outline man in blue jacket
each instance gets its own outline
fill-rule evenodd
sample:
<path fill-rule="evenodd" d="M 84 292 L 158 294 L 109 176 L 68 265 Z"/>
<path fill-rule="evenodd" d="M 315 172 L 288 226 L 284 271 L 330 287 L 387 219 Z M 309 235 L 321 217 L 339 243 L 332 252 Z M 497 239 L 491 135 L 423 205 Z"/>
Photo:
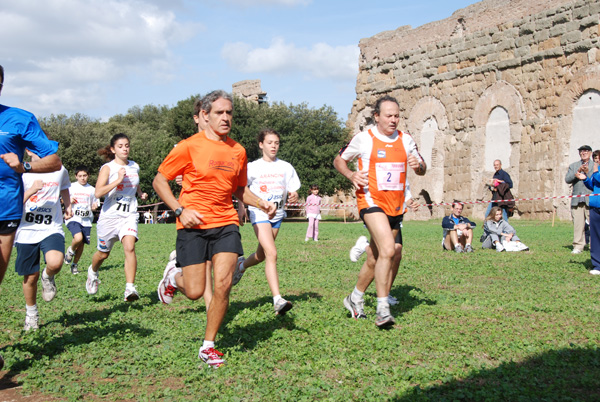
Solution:
<path fill-rule="evenodd" d="M 462 216 L 463 204 L 459 201 L 455 200 L 452 204 L 452 213 L 448 216 L 444 217 L 442 221 L 443 235 L 443 240 L 442 245 L 444 250 L 453 250 L 458 253 L 466 252 L 469 253 L 474 251 L 471 245 L 473 237 L 473 228 L 477 225 L 467 218 Z"/>
<path fill-rule="evenodd" d="M 493 176 L 488 185 L 490 190 L 495 193 L 496 189 L 496 183 L 506 183 L 509 189 L 513 189 L 513 184 L 512 180 L 510 176 L 506 171 L 502 169 L 502 163 L 498 158 L 493 164 L 495 172 Z M 493 202 L 489 202 L 483 219 L 486 219 L 490 211 L 493 206 L 498 206 L 498 204 Z M 502 207 L 502 213 L 504 221 L 508 221 L 508 215 L 506 207 Z M 494 199 L 493 195 L 491 199 Z"/>

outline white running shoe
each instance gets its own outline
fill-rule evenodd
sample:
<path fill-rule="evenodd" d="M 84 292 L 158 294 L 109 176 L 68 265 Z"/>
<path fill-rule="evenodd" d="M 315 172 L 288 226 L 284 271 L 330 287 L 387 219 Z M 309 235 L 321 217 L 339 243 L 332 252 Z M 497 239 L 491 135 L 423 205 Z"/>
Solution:
<path fill-rule="evenodd" d="M 93 295 L 97 293 L 99 287 L 100 281 L 97 274 L 96 275 L 90 274 L 89 270 L 88 268 L 88 272 L 86 284 L 86 290 L 88 294 Z"/>
<path fill-rule="evenodd" d="M 395 324 L 395 321 L 389 310 L 389 306 L 385 307 L 379 307 L 377 310 L 376 321 L 376 325 L 380 328 L 386 328 Z"/>
<path fill-rule="evenodd" d="M 356 303 L 352 301 L 351 295 L 348 295 L 343 301 L 344 306 L 351 312 L 351 317 L 357 320 L 360 319 L 366 319 L 367 317 L 364 311 L 364 300 L 361 299 L 360 301 Z"/>
<path fill-rule="evenodd" d="M 232 286 L 235 286 L 241 279 L 245 271 L 243 267 L 243 264 L 245 260 L 243 256 L 240 256 L 237 261 L 235 270 L 233 276 L 232 282 Z"/>
<path fill-rule="evenodd" d="M 64 264 L 69 264 L 71 263 L 73 258 L 75 255 L 70 246 L 69 246 L 65 254 L 64 259 Z"/>
<path fill-rule="evenodd" d="M 366 247 L 369 245 L 367 237 L 363 236 L 360 236 L 357 240 L 355 244 L 351 249 L 349 253 L 350 259 L 353 262 L 357 262 L 361 255 L 366 251 Z"/>
<path fill-rule="evenodd" d="M 77 275 L 79 273 L 78 268 L 78 264 L 76 263 L 72 263 L 71 266 L 71 272 L 73 275 Z"/>
<path fill-rule="evenodd" d="M 399 303 L 398 299 L 391 295 L 388 295 L 388 301 L 389 305 L 398 305 Z"/>
<path fill-rule="evenodd" d="M 503 245 L 499 242 L 497 242 L 495 247 L 497 252 L 501 252 L 505 251 L 505 249 Z"/>
<path fill-rule="evenodd" d="M 274 304 L 274 309 L 276 314 L 281 316 L 285 315 L 287 311 L 288 311 L 293 307 L 292 303 L 282 298 L 280 299 L 279 299 L 277 303 Z"/>
<path fill-rule="evenodd" d="M 571 253 L 572 254 L 580 254 L 584 251 L 580 249 L 573 249 Z"/>
<path fill-rule="evenodd" d="M 23 330 L 25 331 L 36 330 L 40 327 L 38 325 L 39 317 L 36 313 L 36 315 L 26 315 L 25 322 Z"/>
<path fill-rule="evenodd" d="M 132 288 L 126 289 L 124 293 L 124 301 L 130 302 L 135 301 L 139 299 L 139 295 L 135 287 Z"/>
<path fill-rule="evenodd" d="M 54 276 L 52 277 L 44 278 L 44 273 L 42 272 L 41 276 L 40 274 L 42 285 L 42 298 L 47 302 L 52 301 L 55 296 L 57 292 L 56 285 L 55 286 Z"/>
<path fill-rule="evenodd" d="M 600 275 L 600 269 L 593 269 L 588 272 L 592 275 Z"/>
<path fill-rule="evenodd" d="M 166 304 L 170 304 L 172 302 L 174 295 L 177 290 L 176 286 L 172 284 L 169 278 L 174 271 L 181 271 L 181 269 L 176 266 L 174 260 L 171 260 L 167 265 L 163 273 L 163 279 L 159 282 L 157 290 L 158 296 L 162 303 Z"/>
<path fill-rule="evenodd" d="M 216 369 L 220 367 L 221 365 L 225 364 L 225 360 L 222 359 L 223 353 L 222 353 L 211 347 L 212 348 L 203 349 L 199 350 L 199 354 L 198 357 L 211 367 Z"/>

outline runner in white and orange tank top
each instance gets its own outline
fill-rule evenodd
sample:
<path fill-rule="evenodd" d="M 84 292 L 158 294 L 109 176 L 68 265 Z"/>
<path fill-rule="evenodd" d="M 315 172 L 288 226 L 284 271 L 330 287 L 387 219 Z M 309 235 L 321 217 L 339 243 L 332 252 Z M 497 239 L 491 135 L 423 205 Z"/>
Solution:
<path fill-rule="evenodd" d="M 403 216 L 407 167 L 411 168 L 419 175 L 425 175 L 426 165 L 419 153 L 416 145 L 410 134 L 396 130 L 399 120 L 399 104 L 395 98 L 386 95 L 376 102 L 373 114 L 377 126 L 358 134 L 344 147 L 334 161 L 335 168 L 355 185 L 359 213 L 370 233 L 372 254 L 361 268 L 358 281 L 353 293 L 344 299 L 344 305 L 351 313 L 353 318 L 366 318 L 363 308 L 363 295 L 373 278 L 375 279 L 378 299 L 376 325 L 383 328 L 396 323 L 389 310 L 388 296 L 391 282 L 392 264 L 396 251 L 395 239 L 400 232 L 400 226 Z M 356 159 L 358 163 L 358 171 L 352 171 L 347 164 Z"/>

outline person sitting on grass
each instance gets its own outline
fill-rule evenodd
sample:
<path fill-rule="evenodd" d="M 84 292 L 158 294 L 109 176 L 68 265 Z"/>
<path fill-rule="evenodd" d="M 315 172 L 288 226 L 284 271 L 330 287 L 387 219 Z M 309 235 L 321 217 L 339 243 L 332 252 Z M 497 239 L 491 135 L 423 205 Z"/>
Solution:
<path fill-rule="evenodd" d="M 477 224 L 462 216 L 463 205 L 460 201 L 456 200 L 452 204 L 452 213 L 448 216 L 444 217 L 442 221 L 443 235 L 442 246 L 444 250 L 453 250 L 458 253 L 466 252 L 469 253 L 474 251 L 471 244 L 473 237 L 473 229 Z"/>
<path fill-rule="evenodd" d="M 516 230 L 506 221 L 502 218 L 502 209 L 497 206 L 492 208 L 485 221 L 484 226 L 484 237 L 482 248 L 490 249 L 495 248 L 497 252 L 508 251 L 525 251 L 530 249 L 526 245 L 522 243 L 516 234 Z"/>

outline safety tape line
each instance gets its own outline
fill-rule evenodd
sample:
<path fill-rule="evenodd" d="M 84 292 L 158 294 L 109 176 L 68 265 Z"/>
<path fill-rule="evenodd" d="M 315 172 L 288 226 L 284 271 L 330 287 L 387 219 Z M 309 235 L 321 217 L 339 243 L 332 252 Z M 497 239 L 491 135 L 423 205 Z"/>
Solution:
<path fill-rule="evenodd" d="M 592 194 L 570 195 L 541 197 L 523 198 L 518 198 L 502 200 L 472 201 L 462 201 L 458 203 L 465 205 L 509 202 L 523 201 L 546 200 L 556 199 L 575 198 L 579 198 L 595 196 L 600 196 L 600 192 L 596 194 Z M 320 204 L 298 203 L 286 203 L 285 206 L 296 207 L 314 206 L 317 205 L 321 207 L 348 208 L 356 207 L 356 204 Z M 427 207 L 432 206 L 449 206 L 453 205 L 453 202 L 443 202 L 441 203 L 419 204 L 420 207 L 423 206 Z M 162 202 L 153 204 L 138 206 L 138 209 L 150 207 L 163 204 Z"/>

